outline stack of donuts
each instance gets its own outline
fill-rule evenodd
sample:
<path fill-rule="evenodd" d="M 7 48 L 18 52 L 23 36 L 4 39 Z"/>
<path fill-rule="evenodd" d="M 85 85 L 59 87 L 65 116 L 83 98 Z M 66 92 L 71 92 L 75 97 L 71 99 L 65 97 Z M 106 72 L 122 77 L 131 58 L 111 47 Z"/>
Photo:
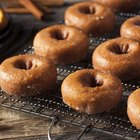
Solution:
<path fill-rule="evenodd" d="M 78 3 L 68 8 L 65 13 L 65 25 L 55 25 L 46 28 L 37 33 L 33 42 L 33 47 L 35 54 L 28 54 L 15 56 L 7 59 L 0 65 L 0 85 L 3 90 L 10 95 L 25 96 L 36 96 L 48 90 L 54 89 L 56 85 L 57 74 L 56 67 L 58 65 L 65 65 L 79 62 L 86 57 L 89 46 L 89 36 L 95 37 L 99 37 L 105 34 L 111 33 L 115 27 L 116 20 L 115 11 L 128 11 L 137 7 L 139 0 L 124 0 L 120 1 L 116 0 L 96 0 L 94 1 L 84 2 Z M 108 111 L 116 106 L 121 100 L 123 89 L 121 82 L 135 79 L 140 77 L 140 26 L 140 15 L 126 20 L 121 27 L 120 33 L 122 37 L 111 39 L 99 45 L 93 52 L 92 59 L 93 69 L 85 69 L 79 70 L 67 76 L 62 83 L 61 89 L 63 102 L 75 110 L 89 114 L 94 114 Z M 128 115 L 133 125 L 140 129 L 140 121 L 139 117 L 140 113 L 140 105 L 139 101 L 140 97 L 140 89 L 131 94 L 128 100 Z"/>

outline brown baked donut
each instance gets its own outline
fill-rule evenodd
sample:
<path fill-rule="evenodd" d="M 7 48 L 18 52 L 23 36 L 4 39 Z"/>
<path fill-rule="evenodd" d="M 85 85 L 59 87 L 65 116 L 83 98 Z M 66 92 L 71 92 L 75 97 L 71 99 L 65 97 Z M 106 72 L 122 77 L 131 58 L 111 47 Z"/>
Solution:
<path fill-rule="evenodd" d="M 7 26 L 8 22 L 7 18 L 4 12 L 2 12 L 4 11 L 0 9 L 0 31 L 1 31 Z"/>
<path fill-rule="evenodd" d="M 121 31 L 120 32 L 122 37 L 131 38 L 135 40 L 140 41 L 140 16 L 136 16 L 136 17 L 131 18 L 125 21 L 122 26 L 121 29 Z"/>
<path fill-rule="evenodd" d="M 37 34 L 34 40 L 33 44 L 35 53 L 38 55 L 43 56 L 49 59 L 56 64 L 68 64 L 77 62 L 81 60 L 86 56 L 89 45 L 89 37 L 82 31 L 76 28 L 71 26 L 61 25 L 55 25 L 44 29 Z"/>
<path fill-rule="evenodd" d="M 133 126 L 134 126 L 138 129 L 140 129 L 140 89 L 135 90 L 130 96 L 129 96 L 127 104 L 127 113 L 130 120 Z"/>
<path fill-rule="evenodd" d="M 53 89 L 56 85 L 56 79 L 57 75 L 56 68 L 53 63 L 46 59 L 42 57 L 30 54 L 25 54 L 27 55 L 21 55 L 12 57 L 7 59 L 3 62 L 2 63 L 0 67 L 0 84 L 2 89 L 7 93 L 11 95 L 24 96 L 34 96 L 44 92 L 47 90 Z"/>
<path fill-rule="evenodd" d="M 137 7 L 139 3 L 139 0 L 95 0 L 95 1 L 105 5 L 109 7 L 114 11 L 120 11 L 125 12 L 133 9 Z"/>
<path fill-rule="evenodd" d="M 68 8 L 65 13 L 65 22 L 67 25 L 71 25 L 81 29 L 88 33 L 88 34 L 92 34 L 94 36 L 100 36 L 104 34 L 108 33 L 112 31 L 115 25 L 115 16 L 111 10 L 110 9 L 110 8 L 104 6 L 98 3 L 94 2 L 83 2 L 76 4 Z"/>
<path fill-rule="evenodd" d="M 62 93 L 62 96 L 64 103 L 76 110 L 82 112 L 89 114 L 102 113 L 100 112 L 108 111 L 114 107 L 120 102 L 122 95 L 122 87 L 121 82 L 118 78 L 114 77 L 111 75 L 97 70 L 89 69 L 82 69 L 84 70 L 79 70 L 71 74 L 63 81 L 61 89 Z"/>
<path fill-rule="evenodd" d="M 111 73 L 118 77 L 122 80 L 127 80 L 135 78 L 139 75 L 140 75 L 140 70 L 139 72 L 140 66 L 140 43 L 131 39 L 123 38 L 117 38 L 110 40 L 103 43 L 96 48 L 93 54 L 92 59 L 93 67 L 96 69 L 106 71 Z"/>

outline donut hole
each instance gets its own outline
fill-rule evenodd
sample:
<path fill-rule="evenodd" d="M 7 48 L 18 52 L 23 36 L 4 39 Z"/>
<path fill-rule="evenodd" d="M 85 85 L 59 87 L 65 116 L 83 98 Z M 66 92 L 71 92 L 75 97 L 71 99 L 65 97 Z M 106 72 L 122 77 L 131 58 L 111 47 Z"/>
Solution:
<path fill-rule="evenodd" d="M 19 69 L 28 70 L 33 69 L 39 66 L 38 65 L 38 64 L 31 60 L 29 61 L 20 60 L 22 61 L 17 61 L 15 64 L 15 68 Z"/>
<path fill-rule="evenodd" d="M 111 52 L 112 52 L 116 54 L 126 54 L 130 52 L 130 49 L 129 44 L 117 44 L 113 45 L 113 47 L 111 48 Z"/>
<path fill-rule="evenodd" d="M 137 26 L 140 26 L 140 21 L 135 21 L 135 23 L 133 23 Z"/>
<path fill-rule="evenodd" d="M 86 86 L 91 87 L 95 88 L 93 87 L 99 87 L 103 85 L 103 80 L 100 78 L 92 75 L 88 75 L 84 77 L 86 78 L 83 79 L 83 83 L 84 81 L 86 84 Z"/>
<path fill-rule="evenodd" d="M 100 80 L 95 78 L 91 78 L 90 85 L 90 87 L 98 87 L 103 85 L 103 84 L 102 80 Z"/>
<path fill-rule="evenodd" d="M 53 32 L 52 37 L 56 39 L 57 40 L 66 40 L 67 39 L 69 35 L 68 32 L 59 30 L 57 30 Z"/>
<path fill-rule="evenodd" d="M 86 7 L 82 7 L 80 10 L 81 13 L 86 14 L 95 14 L 95 8 L 90 6 L 84 6 Z"/>

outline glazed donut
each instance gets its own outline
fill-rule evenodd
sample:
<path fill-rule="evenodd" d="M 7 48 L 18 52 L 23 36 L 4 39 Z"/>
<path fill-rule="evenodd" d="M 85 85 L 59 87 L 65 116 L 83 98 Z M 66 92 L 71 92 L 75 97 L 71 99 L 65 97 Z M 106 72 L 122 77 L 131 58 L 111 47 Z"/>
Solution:
<path fill-rule="evenodd" d="M 127 104 L 127 113 L 130 120 L 133 126 L 134 126 L 138 129 L 140 129 L 140 89 L 138 89 L 135 91 L 129 96 Z"/>
<path fill-rule="evenodd" d="M 45 57 L 49 59 L 56 64 L 68 64 L 77 62 L 81 60 L 86 56 L 89 45 L 89 38 L 87 34 L 82 31 L 76 28 L 71 26 L 61 25 L 55 25 L 44 29 L 37 34 L 35 38 L 33 43 L 35 54 Z"/>
<path fill-rule="evenodd" d="M 135 40 L 140 41 L 140 16 L 136 16 L 136 17 L 131 18 L 125 21 L 122 26 L 121 29 L 121 31 L 120 32 L 122 37 L 131 38 Z"/>
<path fill-rule="evenodd" d="M 88 33 L 88 34 L 92 34 L 94 36 L 100 36 L 104 34 L 108 33 L 112 31 L 115 25 L 115 17 L 114 13 L 110 10 L 110 8 L 104 6 L 98 3 L 94 2 L 83 2 L 76 4 L 68 8 L 65 13 L 65 22 L 67 25 L 71 25 L 81 29 Z"/>
<path fill-rule="evenodd" d="M 114 11 L 120 11 L 125 12 L 133 9 L 137 7 L 139 3 L 139 0 L 95 0 L 95 1 L 105 5 L 109 7 Z"/>
<path fill-rule="evenodd" d="M 128 80 L 136 78 L 140 73 L 139 68 L 140 70 L 140 43 L 131 39 L 123 38 L 117 38 L 107 41 L 96 48 L 93 54 L 92 59 L 93 67 L 96 69 L 105 71 L 110 73 L 118 77 L 122 80 Z"/>
<path fill-rule="evenodd" d="M 11 95 L 24 96 L 33 96 L 38 95 L 46 91 L 47 90 L 53 89 L 56 85 L 56 79 L 57 75 L 56 68 L 53 63 L 46 59 L 42 57 L 33 55 L 31 54 L 28 54 L 24 55 L 20 55 L 12 57 L 7 59 L 3 62 L 2 63 L 0 67 L 0 84 L 2 89 L 7 93 Z"/>
<path fill-rule="evenodd" d="M 5 27 L 6 29 L 6 27 L 8 23 L 7 17 L 6 16 L 4 12 L 2 12 L 4 11 L 0 9 L 0 31 L 2 31 Z"/>
<path fill-rule="evenodd" d="M 79 70 L 71 74 L 63 81 L 61 89 L 62 93 L 62 98 L 64 103 L 71 107 L 75 110 L 89 114 L 102 113 L 100 112 L 108 111 L 114 107 L 120 102 L 122 95 L 122 86 L 121 82 L 118 78 L 114 77 L 111 75 L 97 70 L 89 69 L 82 69 L 84 70 Z"/>

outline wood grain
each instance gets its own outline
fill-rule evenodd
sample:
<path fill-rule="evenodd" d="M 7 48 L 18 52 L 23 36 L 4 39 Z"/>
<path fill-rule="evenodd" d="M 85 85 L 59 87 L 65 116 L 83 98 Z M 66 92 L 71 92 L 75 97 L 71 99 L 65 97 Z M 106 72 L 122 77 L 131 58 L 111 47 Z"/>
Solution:
<path fill-rule="evenodd" d="M 6 139 L 15 140 L 47 140 L 47 132 L 51 122 L 51 120 L 46 118 L 39 117 L 13 110 L 0 107 L 0 140 L 8 140 Z M 52 136 L 53 140 L 75 140 L 82 130 L 78 127 L 64 124 L 60 122 L 56 124 L 52 132 Z M 83 136 L 81 140 L 95 140 L 93 139 L 100 140 L 125 140 L 123 139 L 118 137 L 114 138 L 113 136 L 103 133 L 99 133 L 98 131 L 91 131 L 91 132 Z"/>
<path fill-rule="evenodd" d="M 34 116 L 24 113 L 23 113 L 17 111 L 6 109 L 2 107 L 0 107 L 0 139 L 17 138 L 23 137 L 27 137 L 47 135 L 48 129 L 50 125 L 51 121 L 50 119 L 39 117 Z M 76 128 L 71 126 L 69 126 L 67 127 L 66 125 L 58 123 L 54 128 L 52 132 L 53 135 L 59 135 L 65 133 L 71 132 L 72 133 L 77 132 L 77 133 L 81 131 Z"/>

